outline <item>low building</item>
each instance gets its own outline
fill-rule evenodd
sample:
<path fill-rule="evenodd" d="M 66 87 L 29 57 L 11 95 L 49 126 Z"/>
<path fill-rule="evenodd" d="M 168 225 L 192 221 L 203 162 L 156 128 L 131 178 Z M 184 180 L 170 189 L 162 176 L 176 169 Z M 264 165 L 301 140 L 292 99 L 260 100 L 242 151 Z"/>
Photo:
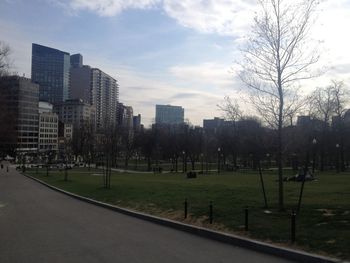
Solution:
<path fill-rule="evenodd" d="M 156 124 L 180 124 L 184 123 L 184 110 L 185 109 L 180 106 L 164 105 L 156 105 L 156 114 L 155 118 Z"/>
<path fill-rule="evenodd" d="M 208 132 L 215 132 L 221 127 L 224 125 L 225 120 L 217 117 L 214 117 L 214 119 L 204 119 L 203 122 L 203 128 Z"/>
<path fill-rule="evenodd" d="M 38 147 L 38 122 L 39 114 L 38 110 L 39 94 L 39 85 L 32 83 L 31 79 L 17 76 L 5 76 L 0 78 L 0 119 L 1 123 L 0 132 L 0 151 L 4 152 L 13 151 L 20 153 L 36 152 Z"/>
<path fill-rule="evenodd" d="M 67 161 L 71 159 L 70 156 L 72 151 L 71 146 L 71 142 L 73 138 L 73 125 L 71 124 L 64 123 L 60 121 L 59 122 L 58 143 L 59 159 L 63 160 L 67 160 Z"/>
<path fill-rule="evenodd" d="M 54 107 L 54 112 L 58 114 L 60 121 L 66 124 L 71 124 L 75 128 L 80 129 L 84 128 L 84 125 L 91 125 L 95 128 L 95 111 L 94 106 L 84 102 L 82 99 L 72 99 L 56 105 Z"/>
<path fill-rule="evenodd" d="M 53 105 L 49 103 L 40 101 L 39 104 L 39 147 L 38 147 L 40 152 L 52 151 L 57 152 L 58 150 L 58 115 L 55 113 L 53 113 Z"/>

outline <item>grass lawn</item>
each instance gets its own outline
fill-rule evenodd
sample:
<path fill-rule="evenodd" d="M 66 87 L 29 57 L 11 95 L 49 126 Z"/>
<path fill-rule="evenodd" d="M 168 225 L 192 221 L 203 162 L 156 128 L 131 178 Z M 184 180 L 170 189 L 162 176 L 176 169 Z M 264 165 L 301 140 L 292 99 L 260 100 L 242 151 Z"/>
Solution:
<path fill-rule="evenodd" d="M 275 172 L 268 171 L 264 173 L 266 191 L 271 213 L 264 212 L 263 205 L 263 198 L 259 178 L 256 172 L 241 172 L 201 175 L 195 179 L 186 179 L 183 174 L 140 174 L 112 173 L 112 189 L 102 189 L 102 183 L 101 170 L 81 168 L 69 171 L 69 182 L 63 181 L 64 172 L 50 171 L 49 177 L 45 176 L 45 170 L 40 170 L 38 175 L 35 170 L 28 170 L 27 173 L 58 187 L 87 197 L 140 211 L 189 223 L 238 234 L 245 235 L 261 240 L 290 246 L 290 216 L 291 210 L 296 208 L 301 184 L 297 182 L 288 182 L 284 183 L 286 212 L 277 212 L 277 185 Z M 344 259 L 350 259 L 350 172 L 338 174 L 334 173 L 324 173 L 316 175 L 319 180 L 305 183 L 304 195 L 301 210 L 297 217 L 296 240 L 295 247 L 314 252 L 333 256 Z M 244 232 L 244 215 L 243 208 L 249 206 L 249 232 Z M 214 223 L 210 226 L 208 218 L 210 200 L 214 204 Z M 189 205 L 188 211 L 189 217 L 184 220 L 184 201 L 186 197 Z"/>

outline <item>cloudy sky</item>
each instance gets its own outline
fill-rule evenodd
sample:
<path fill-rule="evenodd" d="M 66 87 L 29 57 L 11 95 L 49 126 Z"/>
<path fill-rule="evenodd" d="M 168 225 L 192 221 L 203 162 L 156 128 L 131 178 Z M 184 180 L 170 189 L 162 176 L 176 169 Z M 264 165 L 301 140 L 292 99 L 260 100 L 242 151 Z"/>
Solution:
<path fill-rule="evenodd" d="M 227 95 L 238 98 L 244 97 L 244 87 L 235 75 L 236 62 L 240 57 L 239 49 L 244 43 L 244 39 L 248 36 L 256 8 L 256 0 L 0 0 L 0 40 L 7 42 L 12 48 L 13 70 L 30 77 L 31 51 L 31 43 L 38 43 L 72 53 L 81 53 L 84 57 L 84 63 L 99 68 L 118 79 L 120 86 L 120 101 L 132 106 L 135 114 L 141 113 L 145 125 L 151 124 L 155 114 L 155 104 L 165 104 L 180 105 L 185 108 L 185 116 L 192 124 L 201 125 L 203 119 L 222 115 L 216 106 Z M 327 85 L 331 79 L 343 80 L 350 87 L 350 34 L 348 30 L 350 23 L 350 0 L 323 0 L 319 7 L 312 37 L 321 43 L 322 59 L 320 63 L 328 69 L 322 77 L 302 85 L 307 90 Z"/>

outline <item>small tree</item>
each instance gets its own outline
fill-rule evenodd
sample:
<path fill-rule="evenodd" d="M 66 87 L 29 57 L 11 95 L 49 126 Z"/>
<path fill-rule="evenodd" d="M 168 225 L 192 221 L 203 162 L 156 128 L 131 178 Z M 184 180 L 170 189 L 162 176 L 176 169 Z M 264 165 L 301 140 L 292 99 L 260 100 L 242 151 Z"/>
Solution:
<path fill-rule="evenodd" d="M 10 58 L 9 58 L 11 50 L 9 46 L 5 43 L 1 41 L 0 42 L 0 77 L 6 75 L 7 75 L 8 71 L 10 67 Z"/>
<path fill-rule="evenodd" d="M 283 146 L 282 142 L 283 136 L 282 131 L 286 116 L 297 103 L 298 91 L 297 85 L 300 80 L 307 79 L 315 76 L 310 73 L 310 67 L 318 61 L 318 55 L 312 50 L 308 51 L 308 37 L 312 21 L 312 16 L 317 5 L 317 0 L 298 0 L 294 1 L 278 0 L 260 0 L 261 12 L 255 17 L 252 37 L 248 40 L 247 48 L 243 50 L 243 54 L 244 58 L 241 64 L 242 70 L 239 76 L 252 93 L 251 99 L 257 110 L 268 123 L 276 129 L 277 133 L 277 155 L 279 190 L 279 209 L 284 210 L 283 183 Z"/>

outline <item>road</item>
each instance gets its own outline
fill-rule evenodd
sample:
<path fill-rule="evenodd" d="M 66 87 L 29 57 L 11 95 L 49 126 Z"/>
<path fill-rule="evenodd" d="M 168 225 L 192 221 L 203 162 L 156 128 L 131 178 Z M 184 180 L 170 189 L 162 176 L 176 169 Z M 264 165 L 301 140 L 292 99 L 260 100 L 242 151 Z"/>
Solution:
<path fill-rule="evenodd" d="M 16 172 L 12 167 L 8 173 L 5 168 L 0 170 L 0 263 L 7 263 L 23 262 L 27 263 L 82 262 L 108 262 L 129 263 L 138 262 L 142 263 L 169 262 L 187 262 L 191 263 L 200 262 L 245 262 L 256 263 L 292 262 L 287 260 L 214 241 L 121 214 L 77 200 L 52 190 Z"/>

